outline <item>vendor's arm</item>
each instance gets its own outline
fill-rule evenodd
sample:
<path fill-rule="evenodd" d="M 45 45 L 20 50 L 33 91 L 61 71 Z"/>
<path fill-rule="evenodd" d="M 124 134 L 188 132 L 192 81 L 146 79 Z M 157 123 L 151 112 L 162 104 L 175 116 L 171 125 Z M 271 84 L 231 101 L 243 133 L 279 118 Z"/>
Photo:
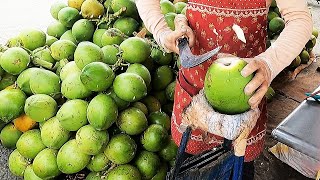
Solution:
<path fill-rule="evenodd" d="M 271 70 L 271 78 L 273 79 L 278 74 L 294 60 L 299 54 L 311 36 L 313 24 L 309 9 L 305 0 L 276 0 L 278 6 L 281 14 L 285 21 L 285 27 L 284 29 L 276 41 L 263 53 L 258 56 L 266 61 Z"/>
<path fill-rule="evenodd" d="M 256 74 L 252 81 L 246 86 L 245 90 L 246 94 L 251 94 L 255 92 L 249 101 L 252 108 L 257 107 L 264 95 L 267 91 L 268 87 L 273 79 L 298 56 L 301 51 L 311 36 L 313 24 L 310 12 L 308 8 L 305 0 L 276 0 L 278 6 L 281 14 L 285 21 L 285 27 L 276 41 L 263 53 L 254 58 L 242 71 L 242 75 L 246 77 L 256 71 Z M 269 6 L 271 2 L 272 0 L 268 0 Z"/>
<path fill-rule="evenodd" d="M 136 5 L 138 9 L 139 14 L 145 25 L 148 31 L 152 33 L 156 42 L 169 52 L 174 52 L 178 53 L 178 50 L 176 42 L 177 39 L 183 36 L 187 36 L 189 39 L 189 45 L 192 46 L 195 40 L 194 34 L 192 30 L 188 25 L 187 20 L 185 16 L 180 14 L 176 16 L 175 21 L 175 31 L 172 31 L 168 26 L 165 20 L 164 16 L 161 12 L 160 7 L 160 0 L 136 0 Z"/>

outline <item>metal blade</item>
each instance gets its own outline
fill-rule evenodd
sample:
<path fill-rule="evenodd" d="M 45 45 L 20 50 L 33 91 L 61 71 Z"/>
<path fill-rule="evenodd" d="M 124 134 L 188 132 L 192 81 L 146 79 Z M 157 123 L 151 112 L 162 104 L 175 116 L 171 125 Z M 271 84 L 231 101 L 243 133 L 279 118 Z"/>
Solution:
<path fill-rule="evenodd" d="M 188 42 L 187 38 L 182 38 L 178 40 L 179 42 L 179 44 L 178 44 L 180 56 L 181 64 L 184 68 L 190 68 L 198 65 L 204 62 L 209 59 L 213 56 L 218 53 L 221 48 L 220 46 L 204 54 L 197 56 L 199 55 L 193 55 L 188 44 Z"/>

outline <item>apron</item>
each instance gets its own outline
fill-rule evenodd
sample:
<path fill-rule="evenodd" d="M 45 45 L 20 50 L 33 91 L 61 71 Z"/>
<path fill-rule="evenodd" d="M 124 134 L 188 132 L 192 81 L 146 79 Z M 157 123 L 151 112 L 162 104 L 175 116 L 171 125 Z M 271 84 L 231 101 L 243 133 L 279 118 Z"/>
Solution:
<path fill-rule="evenodd" d="M 266 0 L 225 0 L 221 1 L 215 0 L 189 0 L 186 15 L 188 19 L 190 27 L 194 30 L 196 37 L 195 45 L 192 49 L 193 54 L 202 54 L 219 46 L 223 46 L 220 52 L 232 54 L 239 57 L 246 58 L 253 57 L 265 51 L 266 49 L 267 23 L 267 15 L 268 11 L 266 3 Z M 175 89 L 174 104 L 172 118 L 171 129 L 172 137 L 176 144 L 179 145 L 183 131 L 179 128 L 181 121 L 181 115 L 184 109 L 190 104 L 192 97 L 197 94 L 199 90 L 203 88 L 204 84 L 205 75 L 209 67 L 217 57 L 212 57 L 211 59 L 193 68 L 180 68 Z M 255 126 L 248 138 L 245 156 L 245 162 L 253 161 L 261 152 L 264 146 L 264 137 L 266 133 L 266 104 L 264 99 L 259 107 L 262 113 Z M 223 138 L 197 129 L 192 131 L 186 152 L 194 155 L 213 148 L 219 145 L 223 142 Z M 247 43 L 244 43 L 239 40 L 232 28 L 233 24 L 239 25 L 244 32 Z"/>

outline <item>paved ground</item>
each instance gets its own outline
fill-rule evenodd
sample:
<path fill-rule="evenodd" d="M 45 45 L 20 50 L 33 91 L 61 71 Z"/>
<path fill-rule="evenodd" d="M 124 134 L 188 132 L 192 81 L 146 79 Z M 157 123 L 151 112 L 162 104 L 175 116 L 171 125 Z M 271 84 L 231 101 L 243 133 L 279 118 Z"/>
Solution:
<path fill-rule="evenodd" d="M 256 180 L 302 180 L 307 179 L 288 166 L 278 160 L 266 150 L 276 143 L 270 136 L 270 132 L 291 112 L 296 108 L 303 99 L 304 92 L 309 92 L 315 89 L 320 83 L 320 74 L 314 70 L 320 65 L 319 61 L 307 69 L 300 73 L 296 80 L 291 82 L 284 80 L 287 74 L 283 73 L 276 79 L 272 85 L 277 93 L 274 101 L 269 104 L 269 125 L 268 134 L 265 151 L 256 162 Z M 49 6 L 44 5 L 53 2 L 50 0 L 27 0 L 23 1 L 1 0 L 0 13 L 0 20 L 1 24 L 0 31 L 0 43 L 4 43 L 7 38 L 15 35 L 19 32 L 18 30 L 27 27 L 35 27 L 43 29 L 50 23 L 50 19 Z M 0 180 L 11 180 L 20 179 L 11 175 L 7 167 L 7 161 L 10 151 L 5 149 L 0 144 Z M 316 0 L 307 0 L 310 6 L 313 14 L 314 23 L 317 28 L 320 29 L 320 5 L 316 4 Z M 320 43 L 317 43 L 314 51 L 318 55 L 320 55 Z M 20 6 L 16 3 L 25 3 Z M 16 12 L 29 12 L 22 14 Z M 7 7 L 15 7 L 13 9 Z M 16 23 L 18 19 L 20 23 Z"/>

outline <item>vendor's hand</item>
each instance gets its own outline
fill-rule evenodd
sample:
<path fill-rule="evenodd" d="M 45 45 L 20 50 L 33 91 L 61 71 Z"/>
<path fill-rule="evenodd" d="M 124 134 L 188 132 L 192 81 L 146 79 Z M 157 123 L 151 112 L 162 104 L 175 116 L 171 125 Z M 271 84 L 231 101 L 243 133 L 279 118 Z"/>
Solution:
<path fill-rule="evenodd" d="M 182 37 L 187 37 L 189 41 L 189 46 L 191 47 L 194 45 L 195 41 L 195 36 L 191 28 L 189 27 L 187 19 L 184 15 L 180 14 L 178 14 L 175 18 L 174 22 L 175 26 L 175 30 L 174 31 L 170 30 L 163 32 L 160 36 L 160 42 L 164 49 L 168 52 L 174 52 L 178 54 L 179 54 L 178 42 L 177 40 Z"/>
<path fill-rule="evenodd" d="M 255 73 L 254 77 L 253 78 L 246 86 L 244 90 L 246 95 L 252 95 L 248 102 L 252 109 L 257 108 L 262 99 L 266 93 L 271 82 L 271 72 L 269 67 L 265 61 L 253 58 L 249 58 L 247 59 L 243 59 L 249 63 L 242 69 L 241 74 L 244 77 L 246 77 L 254 73 Z"/>
<path fill-rule="evenodd" d="M 235 140 L 241 134 L 245 131 L 251 132 L 255 125 L 257 120 L 260 115 L 260 111 L 258 108 L 252 109 L 246 112 L 240 114 L 232 115 L 222 114 L 215 111 L 212 107 L 207 101 L 204 94 L 203 89 L 197 95 L 193 97 L 191 103 L 185 110 L 182 115 L 182 126 L 190 125 L 194 128 L 200 129 L 207 132 L 223 137 L 230 140 Z"/>
<path fill-rule="evenodd" d="M 241 58 L 244 60 L 248 63 L 243 69 L 241 72 L 242 76 L 246 77 L 254 73 L 255 71 L 255 74 L 253 78 L 247 85 L 244 90 L 247 95 L 253 95 L 249 100 L 249 102 L 248 102 L 252 109 L 257 108 L 260 103 L 262 99 L 266 93 L 271 82 L 271 72 L 269 67 L 265 61 L 254 58 Z M 232 54 L 223 53 L 218 53 L 217 58 L 235 57 L 237 57 Z"/>

